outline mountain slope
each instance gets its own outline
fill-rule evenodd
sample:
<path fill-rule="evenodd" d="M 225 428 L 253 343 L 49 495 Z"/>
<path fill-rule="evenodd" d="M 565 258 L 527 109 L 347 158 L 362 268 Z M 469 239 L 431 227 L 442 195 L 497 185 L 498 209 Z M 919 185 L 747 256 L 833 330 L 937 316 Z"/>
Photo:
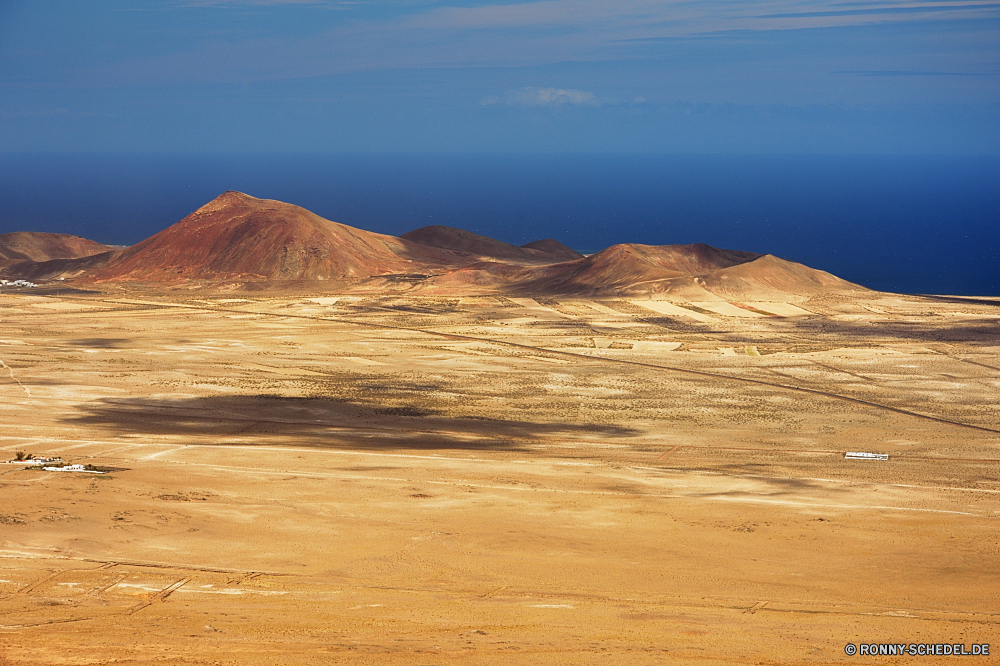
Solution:
<path fill-rule="evenodd" d="M 549 266 L 535 271 L 522 288 L 542 292 L 591 294 L 612 293 L 641 284 L 685 276 L 706 274 L 755 259 L 761 256 L 754 253 L 718 249 L 704 244 L 656 246 L 636 244 L 621 244 L 612 246 L 596 254 L 575 261 Z"/>
<path fill-rule="evenodd" d="M 538 250 L 545 253 L 552 258 L 562 261 L 571 261 L 584 258 L 584 255 L 572 249 L 560 242 L 554 239 L 543 239 L 527 243 L 520 247 L 524 248 Z"/>
<path fill-rule="evenodd" d="M 9 279 L 24 279 L 32 281 L 44 281 L 48 280 L 73 278 L 91 273 L 105 265 L 122 250 L 114 250 L 97 254 L 82 257 L 53 259 L 45 261 L 33 261 L 29 260 L 0 264 L 0 278 Z"/>
<path fill-rule="evenodd" d="M 418 272 L 457 262 L 454 253 L 417 244 L 407 240 L 361 230 L 324 219 L 300 207 L 278 201 L 258 199 L 232 190 L 208 203 L 179 222 L 127 250 L 90 276 L 94 280 L 160 281 L 229 279 L 251 281 L 322 280 L 346 280 L 386 274 Z"/>
<path fill-rule="evenodd" d="M 413 230 L 400 237 L 427 246 L 450 250 L 467 255 L 472 258 L 484 260 L 495 259 L 507 262 L 515 262 L 529 264 L 547 264 L 577 259 L 583 256 L 555 240 L 549 239 L 538 241 L 521 246 L 517 246 L 460 229 L 441 225 L 433 225 Z"/>
<path fill-rule="evenodd" d="M 56 258 L 45 261 L 23 260 L 0 263 L 0 275 L 28 279 L 70 277 L 82 282 L 134 282 L 169 285 L 200 283 L 205 289 L 224 288 L 336 290 L 340 292 L 441 294 L 495 293 L 604 296 L 659 295 L 674 300 L 700 301 L 759 300 L 797 300 L 828 292 L 864 289 L 826 273 L 768 255 L 715 248 L 704 244 L 655 246 L 623 243 L 586 257 L 549 238 L 520 247 L 461 230 L 442 226 L 424 227 L 399 238 L 365 231 L 330 221 L 292 204 L 227 192 L 163 231 L 130 248 L 82 257 Z M 5 246 L 10 256 L 43 256 L 78 253 L 107 247 L 81 239 L 56 235 L 21 237 Z"/>
<path fill-rule="evenodd" d="M 39 232 L 14 232 L 0 235 L 0 264 L 5 263 L 25 261 L 43 262 L 58 259 L 72 259 L 90 256 L 107 252 L 117 249 L 85 238 L 67 234 Z"/>
<path fill-rule="evenodd" d="M 837 277 L 829 273 L 770 255 L 764 255 L 752 261 L 717 271 L 700 279 L 701 286 L 712 293 L 728 300 L 766 300 L 789 295 L 802 296 L 812 296 L 833 291 L 867 291 L 865 288 Z"/>

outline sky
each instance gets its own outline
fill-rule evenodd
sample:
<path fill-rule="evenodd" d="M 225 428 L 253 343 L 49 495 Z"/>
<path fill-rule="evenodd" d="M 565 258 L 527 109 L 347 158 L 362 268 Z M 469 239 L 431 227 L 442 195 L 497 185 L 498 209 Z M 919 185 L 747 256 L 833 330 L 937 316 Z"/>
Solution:
<path fill-rule="evenodd" d="M 869 154 L 1000 154 L 1000 0 L 507 0 L 357 0 L 0 0 L 0 152 L 351 152 Z"/>

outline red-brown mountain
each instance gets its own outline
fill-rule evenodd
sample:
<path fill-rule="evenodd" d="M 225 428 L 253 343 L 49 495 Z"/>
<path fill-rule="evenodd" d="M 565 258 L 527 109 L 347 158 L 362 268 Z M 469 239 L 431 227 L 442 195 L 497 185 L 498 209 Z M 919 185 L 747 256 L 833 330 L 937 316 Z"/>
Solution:
<path fill-rule="evenodd" d="M 583 255 L 553 239 L 546 239 L 532 242 L 522 246 L 517 246 L 460 229 L 441 225 L 431 225 L 403 234 L 402 238 L 428 246 L 451 250 L 478 259 L 497 259 L 507 262 L 514 262 L 528 264 L 549 264 L 562 261 L 570 261 L 583 258 Z"/>
<path fill-rule="evenodd" d="M 179 279 L 252 281 L 329 280 L 341 281 L 386 274 L 419 273 L 432 268 L 460 263 L 455 253 L 390 236 L 365 231 L 324 219 L 300 207 L 278 201 L 258 199 L 241 193 L 229 191 L 195 211 L 179 222 L 123 252 L 89 277 L 96 281 L 172 282 Z"/>
<path fill-rule="evenodd" d="M 88 275 L 109 262 L 120 249 L 89 256 L 65 259 L 54 259 L 46 261 L 23 261 L 0 264 L 0 277 L 7 279 L 25 279 L 31 281 L 43 281 L 57 279 L 73 278 Z"/>
<path fill-rule="evenodd" d="M 135 282 L 173 284 L 183 281 L 201 282 L 208 286 L 221 282 L 257 289 L 274 283 L 292 289 L 296 283 L 311 291 L 333 289 L 339 291 L 445 293 L 486 293 L 620 295 L 662 294 L 686 300 L 766 300 L 805 296 L 833 290 L 862 289 L 826 273 L 768 255 L 714 248 L 705 244 L 658 246 L 631 244 L 615 245 L 586 258 L 551 238 L 520 247 L 454 228 L 435 226 L 416 230 L 399 238 L 365 231 L 327 220 L 297 206 L 229 191 L 172 226 L 131 248 L 85 258 L 32 263 L 36 271 L 23 277 L 81 274 L 85 282 Z"/>
<path fill-rule="evenodd" d="M 622 286 L 617 292 L 622 295 L 660 294 L 672 300 L 697 301 L 786 300 L 790 297 L 810 297 L 824 293 L 854 291 L 867 291 L 864 287 L 848 282 L 828 273 L 770 255 L 759 255 L 751 260 L 715 270 L 681 276 L 639 281 Z"/>
<path fill-rule="evenodd" d="M 685 301 L 774 300 L 812 296 L 833 291 L 864 291 L 863 287 L 850 283 L 825 272 L 769 255 L 720 249 L 703 244 L 659 246 L 623 244 L 613 246 L 588 257 L 546 266 L 521 266 L 485 261 L 451 271 L 428 281 L 443 291 L 471 286 L 512 293 L 605 296 L 634 296 L 659 294 Z"/>
<path fill-rule="evenodd" d="M 115 250 L 116 248 L 77 236 L 67 234 L 38 232 L 14 232 L 0 235 L 0 264 L 24 261 L 42 262 L 57 259 L 71 259 L 95 255 Z"/>
<path fill-rule="evenodd" d="M 704 244 L 658 246 L 635 244 L 619 244 L 587 257 L 568 263 L 553 265 L 536 271 L 522 286 L 528 290 L 549 291 L 555 293 L 616 293 L 624 289 L 637 288 L 655 282 L 684 276 L 703 275 L 753 260 L 761 256 L 754 253 L 718 249 Z"/>
<path fill-rule="evenodd" d="M 554 258 L 560 259 L 562 261 L 570 261 L 583 258 L 585 256 L 554 239 L 543 239 L 530 242 L 521 246 L 523 248 L 533 249 L 541 251 Z"/>

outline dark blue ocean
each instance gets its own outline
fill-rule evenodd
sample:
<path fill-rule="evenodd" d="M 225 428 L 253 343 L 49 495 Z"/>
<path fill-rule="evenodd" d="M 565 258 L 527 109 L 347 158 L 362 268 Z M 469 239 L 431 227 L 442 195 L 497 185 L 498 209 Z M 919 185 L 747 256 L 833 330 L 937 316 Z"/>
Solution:
<path fill-rule="evenodd" d="M 329 219 L 373 231 L 397 235 L 431 223 L 455 226 L 517 244 L 551 236 L 581 251 L 592 252 L 618 242 L 662 244 L 704 242 L 719 247 L 769 253 L 827 271 L 872 288 L 905 293 L 1000 295 L 1000 157 L 499 155 L 121 155 L 0 155 L 0 233 L 27 230 L 72 233 L 110 244 L 133 244 L 172 224 L 227 189 L 295 203 Z"/>

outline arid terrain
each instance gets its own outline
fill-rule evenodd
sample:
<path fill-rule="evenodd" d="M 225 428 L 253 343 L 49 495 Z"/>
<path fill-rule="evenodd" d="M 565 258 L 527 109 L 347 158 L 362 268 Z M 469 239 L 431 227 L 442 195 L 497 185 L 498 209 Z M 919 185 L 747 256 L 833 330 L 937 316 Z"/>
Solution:
<path fill-rule="evenodd" d="M 1000 300 L 820 292 L 783 299 L 613 297 L 323 293 L 205 295 L 200 291 L 121 289 L 98 285 L 87 289 L 6 289 L 0 296 L 0 459 L 22 451 L 104 469 L 105 475 L 0 465 L 0 664 L 698 664 L 899 663 L 910 658 L 847 657 L 845 643 L 994 643 L 1000 653 Z M 888 460 L 848 460 L 846 452 L 887 453 Z"/>
<path fill-rule="evenodd" d="M 586 257 L 550 238 L 516 246 L 450 227 L 425 227 L 396 238 L 335 223 L 291 204 L 227 192 L 151 238 L 126 249 L 53 233 L 0 235 L 0 458 L 59 457 L 49 464 L 0 464 L 0 660 L 5 664 L 418 664 L 799 663 L 848 660 L 847 643 L 991 643 L 1000 619 L 1000 299 L 901 296 L 874 292 L 822 271 L 769 255 L 696 245 L 616 245 Z"/>

